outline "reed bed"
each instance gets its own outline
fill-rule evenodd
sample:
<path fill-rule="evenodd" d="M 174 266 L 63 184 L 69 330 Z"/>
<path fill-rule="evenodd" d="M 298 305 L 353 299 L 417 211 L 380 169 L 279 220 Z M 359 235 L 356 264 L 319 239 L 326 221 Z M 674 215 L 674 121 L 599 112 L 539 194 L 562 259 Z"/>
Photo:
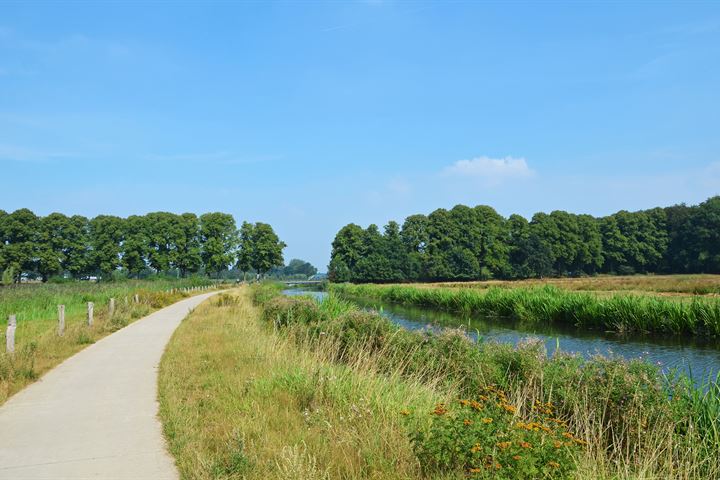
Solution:
<path fill-rule="evenodd" d="M 617 294 L 601 297 L 588 293 L 564 290 L 550 285 L 528 288 L 504 288 L 496 287 L 480 290 L 473 289 L 421 288 L 415 286 L 331 284 L 329 290 L 339 295 L 373 298 L 396 303 L 426 307 L 458 313 L 515 318 L 528 323 L 566 324 L 591 329 L 621 332 L 635 332 L 677 335 L 703 335 L 716 337 L 720 335 L 720 299 L 697 297 L 683 301 L 658 296 Z"/>

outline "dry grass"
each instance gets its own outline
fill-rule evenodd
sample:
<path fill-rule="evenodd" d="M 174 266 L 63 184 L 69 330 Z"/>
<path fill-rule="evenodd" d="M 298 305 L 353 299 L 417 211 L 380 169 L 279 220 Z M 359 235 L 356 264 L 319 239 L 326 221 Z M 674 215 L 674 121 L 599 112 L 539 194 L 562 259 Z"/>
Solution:
<path fill-rule="evenodd" d="M 160 374 L 160 404 L 165 433 L 183 479 L 237 478 L 260 479 L 280 478 L 287 479 L 381 478 L 386 479 L 417 478 L 421 473 L 398 412 L 409 405 L 430 410 L 434 403 L 445 398 L 428 387 L 375 374 L 371 358 L 359 359 L 351 365 L 338 365 L 330 362 L 333 347 L 311 351 L 275 334 L 260 323 L 257 310 L 250 301 L 247 289 L 241 289 L 231 296 L 226 294 L 199 307 L 177 330 L 162 360 Z"/>
<path fill-rule="evenodd" d="M 417 284 L 417 286 L 425 286 L 455 288 L 471 288 L 484 289 L 492 287 L 529 287 L 547 285 L 551 285 L 568 290 L 606 293 L 620 292 L 655 293 L 665 295 L 720 295 L 720 275 L 657 275 L 605 276 L 577 278 L 554 278 L 507 281 L 494 280 L 471 282 L 446 282 L 426 284 Z"/>

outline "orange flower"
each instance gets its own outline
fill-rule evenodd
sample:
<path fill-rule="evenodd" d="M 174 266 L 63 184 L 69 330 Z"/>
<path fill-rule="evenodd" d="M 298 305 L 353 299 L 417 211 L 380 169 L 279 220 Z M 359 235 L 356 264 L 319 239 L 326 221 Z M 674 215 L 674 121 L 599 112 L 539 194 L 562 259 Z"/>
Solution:
<path fill-rule="evenodd" d="M 569 439 L 574 439 L 573 435 L 568 432 L 564 432 L 563 431 L 562 436 Z"/>
<path fill-rule="evenodd" d="M 505 449 L 511 446 L 513 442 L 509 441 L 505 441 L 507 442 L 501 442 L 497 443 L 497 447 L 498 447 L 501 449 Z"/>
<path fill-rule="evenodd" d="M 438 403 L 433 412 L 433 414 L 438 415 L 443 415 L 447 413 L 448 411 L 445 407 L 445 403 Z"/>
<path fill-rule="evenodd" d="M 470 425 L 474 422 L 473 421 L 469 419 L 465 419 L 463 422 L 465 426 Z"/>
<path fill-rule="evenodd" d="M 532 447 L 533 446 L 529 443 L 524 441 L 522 441 L 518 444 L 523 448 L 527 449 L 531 449 Z"/>
<path fill-rule="evenodd" d="M 482 445 L 478 443 L 477 443 L 469 450 L 473 453 L 475 453 L 482 450 Z"/>
<path fill-rule="evenodd" d="M 482 469 L 478 468 L 470 468 L 469 471 L 469 473 L 481 473 L 482 471 Z"/>
<path fill-rule="evenodd" d="M 521 456 L 519 455 L 514 455 L 512 458 L 517 461 L 519 461 L 521 458 Z"/>
<path fill-rule="evenodd" d="M 563 446 L 563 442 L 558 441 L 554 441 L 554 447 L 559 449 L 560 448 Z"/>
<path fill-rule="evenodd" d="M 460 402 L 459 403 L 463 406 L 467 406 L 471 403 L 467 400 L 462 399 L 458 401 Z"/>

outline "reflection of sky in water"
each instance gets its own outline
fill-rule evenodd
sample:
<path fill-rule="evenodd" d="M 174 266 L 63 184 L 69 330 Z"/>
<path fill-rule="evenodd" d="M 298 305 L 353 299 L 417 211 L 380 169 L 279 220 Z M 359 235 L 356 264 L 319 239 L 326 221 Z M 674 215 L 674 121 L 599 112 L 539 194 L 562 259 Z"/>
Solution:
<path fill-rule="evenodd" d="M 367 309 L 376 309 L 396 324 L 411 330 L 430 328 L 436 330 L 446 327 L 466 327 L 468 337 L 514 344 L 525 338 L 538 338 L 544 341 L 549 354 L 555 352 L 557 344 L 562 351 L 576 353 L 588 357 L 596 354 L 620 356 L 629 359 L 641 358 L 658 365 L 666 372 L 674 368 L 691 375 L 698 380 L 717 375 L 720 370 L 720 343 L 716 340 L 705 340 L 698 338 L 657 337 L 649 336 L 619 336 L 612 333 L 595 332 L 577 329 L 573 327 L 534 325 L 525 326 L 510 319 L 480 318 L 468 318 L 445 312 L 393 304 L 364 299 L 352 299 L 360 306 Z M 309 295 L 321 301 L 327 293 L 295 290 L 285 290 L 287 295 Z"/>

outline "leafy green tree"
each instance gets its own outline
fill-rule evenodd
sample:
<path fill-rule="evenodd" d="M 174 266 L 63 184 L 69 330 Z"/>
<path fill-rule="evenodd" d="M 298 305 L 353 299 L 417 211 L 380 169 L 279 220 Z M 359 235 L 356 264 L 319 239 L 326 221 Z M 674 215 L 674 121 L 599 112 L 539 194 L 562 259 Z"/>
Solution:
<path fill-rule="evenodd" d="M 306 277 L 310 277 L 317 273 L 317 269 L 313 265 L 306 261 L 299 259 L 292 259 L 284 269 L 283 267 L 283 274 L 287 276 L 296 276 L 301 275 Z"/>
<path fill-rule="evenodd" d="M 176 253 L 174 261 L 174 265 L 179 271 L 181 276 L 185 277 L 189 274 L 198 272 L 202 265 L 199 225 L 198 217 L 192 213 L 184 213 L 178 217 L 178 233 L 176 237 Z"/>
<path fill-rule="evenodd" d="M 688 268 L 691 272 L 704 273 L 720 273 L 720 195 L 711 198 L 694 208 L 685 224 L 681 235 L 687 245 Z"/>
<path fill-rule="evenodd" d="M 252 261 L 254 249 L 254 241 L 255 229 L 254 225 L 248 222 L 243 222 L 239 231 L 239 236 L 238 257 L 236 265 L 237 269 L 243 272 L 243 279 L 246 280 L 248 272 L 252 270 Z"/>
<path fill-rule="evenodd" d="M 200 229 L 201 257 L 206 271 L 215 273 L 217 276 L 222 271 L 226 270 L 231 263 L 235 260 L 235 250 L 237 246 L 237 231 L 235 221 L 231 215 L 219 212 L 207 213 L 200 216 Z"/>
<path fill-rule="evenodd" d="M 145 216 L 146 227 L 145 228 L 148 238 L 148 261 L 150 266 L 157 272 L 167 272 L 170 268 L 175 266 L 178 253 L 178 244 L 182 242 L 183 233 L 182 229 L 182 225 L 178 216 L 169 212 L 152 212 Z"/>
<path fill-rule="evenodd" d="M 52 275 L 58 275 L 64 272 L 68 272 L 75 276 L 82 273 L 86 267 L 88 249 L 87 226 L 88 220 L 84 217 L 78 216 L 68 217 L 60 213 L 53 213 L 45 217 L 40 218 L 38 231 L 36 233 L 36 269 L 45 281 Z"/>
<path fill-rule="evenodd" d="M 91 271 L 98 272 L 105 278 L 111 278 L 113 272 L 114 272 L 122 266 L 122 261 L 123 243 L 125 236 L 124 220 L 117 216 L 101 215 L 90 220 L 89 224 L 90 244 L 91 249 L 89 266 Z"/>
<path fill-rule="evenodd" d="M 332 243 L 331 258 L 328 271 L 328 275 L 332 282 L 347 282 L 353 279 L 356 267 L 361 258 L 366 254 L 364 241 L 365 233 L 361 227 L 355 224 L 350 224 L 341 228 Z"/>
<path fill-rule="evenodd" d="M 257 222 L 254 226 L 252 234 L 252 245 L 251 266 L 258 275 L 263 276 L 274 267 L 283 265 L 284 263 L 282 250 L 286 247 L 285 243 L 281 241 L 270 225 L 265 223 Z"/>
<path fill-rule="evenodd" d="M 125 221 L 125 226 L 123 247 L 122 260 L 123 267 L 127 270 L 128 274 L 137 278 L 148 266 L 148 257 L 150 249 L 150 244 L 148 222 L 146 217 L 134 215 L 129 217 Z"/>
<path fill-rule="evenodd" d="M 37 244 L 37 232 L 40 226 L 40 220 L 30 209 L 19 209 L 3 217 L 3 235 L 5 244 L 2 249 L 1 265 L 3 270 L 12 269 L 15 276 L 14 281 L 19 282 L 22 272 L 33 272 L 36 264 Z"/>

